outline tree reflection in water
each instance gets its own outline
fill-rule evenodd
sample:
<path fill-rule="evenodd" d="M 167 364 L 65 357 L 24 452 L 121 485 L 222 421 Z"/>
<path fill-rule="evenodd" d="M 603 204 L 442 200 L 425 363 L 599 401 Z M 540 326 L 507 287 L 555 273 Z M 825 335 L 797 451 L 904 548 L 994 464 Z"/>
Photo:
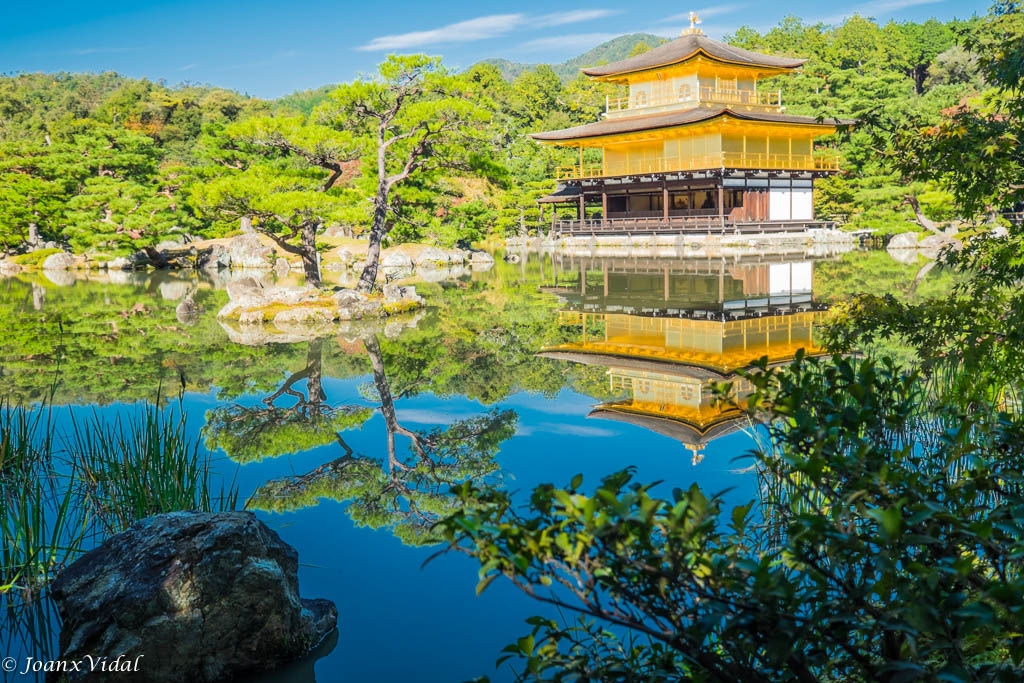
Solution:
<path fill-rule="evenodd" d="M 272 394 L 262 401 L 262 406 L 246 406 L 231 404 L 218 407 L 207 414 L 207 447 L 211 449 L 222 448 L 230 458 L 242 464 L 319 447 L 337 440 L 344 446 L 340 436 L 343 431 L 360 426 L 372 415 L 372 410 L 354 405 L 333 407 L 326 403 L 327 398 L 322 386 L 322 339 L 308 341 L 307 359 L 305 367 L 292 375 Z M 295 404 L 287 409 L 274 405 L 284 395 L 295 398 Z M 295 387 L 301 380 L 305 380 L 305 394 Z"/>
<path fill-rule="evenodd" d="M 395 409 L 394 393 L 388 380 L 377 336 L 367 335 L 362 341 L 371 362 L 374 389 L 386 431 L 386 450 L 381 456 L 354 453 L 343 441 L 339 430 L 335 437 L 345 450 L 345 454 L 304 474 L 271 480 L 259 488 L 249 500 L 248 507 L 268 511 L 290 511 L 314 505 L 322 498 L 349 503 L 347 512 L 355 523 L 373 528 L 387 527 L 405 543 L 416 546 L 440 541 L 433 529 L 434 523 L 458 509 L 458 503 L 449 493 L 451 485 L 468 480 L 481 482 L 497 474 L 499 467 L 495 459 L 501 444 L 515 433 L 518 417 L 514 411 L 496 409 L 470 418 L 457 420 L 446 426 L 420 430 L 409 429 L 400 423 Z M 306 404 L 307 413 L 312 415 L 314 397 L 319 396 L 315 408 L 323 411 L 324 398 L 318 377 L 314 382 L 314 373 L 306 372 L 308 392 L 295 407 Z M 295 392 L 294 385 L 303 373 L 297 373 L 267 400 L 271 402 L 284 393 Z M 396 446 L 396 435 L 408 439 L 408 448 L 401 449 Z M 244 425 L 260 418 L 253 416 L 237 421 Z M 345 415 L 357 415 L 357 409 L 349 407 Z M 269 409 L 248 409 L 264 412 Z"/>

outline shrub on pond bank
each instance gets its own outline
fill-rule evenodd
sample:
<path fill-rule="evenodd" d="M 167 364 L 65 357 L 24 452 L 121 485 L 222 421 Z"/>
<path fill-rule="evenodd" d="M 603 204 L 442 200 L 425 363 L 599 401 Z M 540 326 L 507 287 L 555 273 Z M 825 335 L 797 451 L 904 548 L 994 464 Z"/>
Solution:
<path fill-rule="evenodd" d="M 728 511 L 720 494 L 707 494 L 695 486 L 662 498 L 655 487 L 634 482 L 629 470 L 606 478 L 593 494 L 583 493 L 581 477 L 564 489 L 547 485 L 534 490 L 528 510 L 516 509 L 507 493 L 464 486 L 458 492 L 467 509 L 444 523 L 450 542 L 481 560 L 481 589 L 502 574 L 529 594 L 584 615 L 575 625 L 535 618 L 532 633 L 505 650 L 522 658 L 526 680 L 895 681 L 932 680 L 1019 680 L 1024 672 L 1024 580 L 1017 559 L 1024 546 L 1024 421 L 1018 413 L 985 401 L 957 404 L 943 374 L 928 378 L 883 362 L 838 358 L 824 361 L 800 359 L 791 367 L 750 376 L 757 387 L 750 406 L 768 417 L 768 444 L 752 455 L 762 483 L 759 499 Z"/>

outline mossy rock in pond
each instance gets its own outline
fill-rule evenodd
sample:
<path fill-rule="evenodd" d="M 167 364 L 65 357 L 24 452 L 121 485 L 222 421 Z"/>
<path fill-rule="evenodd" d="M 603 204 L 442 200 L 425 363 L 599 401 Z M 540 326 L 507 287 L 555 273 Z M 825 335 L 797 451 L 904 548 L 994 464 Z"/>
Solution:
<path fill-rule="evenodd" d="M 27 268 L 39 268 L 43 262 L 48 257 L 54 254 L 63 252 L 58 248 L 48 248 L 29 252 L 15 256 L 11 260 L 17 264 Z"/>
<path fill-rule="evenodd" d="M 338 610 L 328 600 L 305 600 L 298 597 L 298 553 L 250 512 L 203 513 L 181 512 L 153 516 L 112 537 L 65 569 L 53 584 L 52 593 L 63 621 L 60 639 L 63 660 L 103 657 L 138 661 L 137 679 L 155 683 L 190 681 L 201 683 L 236 679 L 248 672 L 267 670 L 305 654 L 335 628 Z M 67 675 L 69 680 L 124 681 L 126 672 L 85 672 Z"/>

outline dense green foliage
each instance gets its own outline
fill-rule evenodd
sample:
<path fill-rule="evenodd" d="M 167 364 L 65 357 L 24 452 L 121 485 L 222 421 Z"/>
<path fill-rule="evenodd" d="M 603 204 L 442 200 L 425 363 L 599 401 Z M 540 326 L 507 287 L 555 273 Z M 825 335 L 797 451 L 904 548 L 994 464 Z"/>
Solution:
<path fill-rule="evenodd" d="M 525 511 L 505 493 L 464 486 L 458 491 L 467 509 L 446 522 L 449 539 L 481 560 L 481 589 L 502 575 L 533 596 L 619 627 L 618 631 L 583 619 L 574 625 L 536 618 L 532 633 L 507 650 L 523 659 L 528 680 L 717 681 L 813 681 L 1018 680 L 1024 671 L 1024 644 L 1020 636 L 1024 580 L 1015 560 L 1024 543 L 1021 417 L 1004 404 L 980 399 L 965 403 L 948 376 L 900 369 L 887 362 L 859 361 L 838 357 L 825 361 L 799 359 L 792 367 L 750 376 L 758 387 L 749 404 L 768 420 L 768 444 L 752 455 L 762 483 L 760 499 L 729 510 L 720 497 L 692 487 L 661 498 L 654 487 L 632 482 L 628 471 L 608 477 L 592 494 L 583 493 L 579 477 L 566 489 L 544 486 L 535 490 Z"/>
<path fill-rule="evenodd" d="M 974 66 L 986 83 L 993 86 L 978 100 L 961 104 L 937 123 L 919 115 L 897 127 L 890 124 L 888 141 L 894 165 L 908 178 L 940 181 L 951 188 L 958 203 L 971 213 L 997 210 L 1024 202 L 1024 185 L 1020 182 L 1024 171 L 1024 20 L 1024 4 L 1016 0 L 1001 0 L 995 4 L 991 15 L 976 32 L 964 32 L 964 47 L 971 54 L 977 55 Z"/>
<path fill-rule="evenodd" d="M 949 109 L 987 89 L 976 57 L 957 42 L 981 34 L 986 30 L 977 20 L 941 22 L 932 19 L 920 24 L 891 22 L 881 26 L 870 19 L 855 15 L 840 25 L 808 24 L 789 16 L 765 34 L 743 27 L 727 40 L 746 49 L 808 58 L 800 74 L 777 78 L 765 88 L 780 87 L 789 113 L 844 119 L 858 119 L 859 125 L 833 142 L 843 157 L 843 173 L 819 184 L 815 194 L 817 215 L 845 218 L 851 227 L 870 227 L 883 233 L 904 231 L 914 215 L 903 203 L 907 194 L 916 196 L 929 219 L 943 221 L 974 214 L 957 210 L 946 186 L 925 175 L 903 179 L 892 171 L 886 140 L 880 140 L 875 127 L 883 120 L 888 129 L 905 130 L 941 121 Z"/>

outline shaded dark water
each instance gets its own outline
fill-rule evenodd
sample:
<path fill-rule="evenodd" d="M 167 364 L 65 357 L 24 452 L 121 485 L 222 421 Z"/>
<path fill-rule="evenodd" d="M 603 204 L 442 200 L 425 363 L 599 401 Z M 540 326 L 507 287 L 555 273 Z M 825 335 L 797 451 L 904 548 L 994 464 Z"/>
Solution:
<path fill-rule="evenodd" d="M 306 660 L 260 681 L 459 681 L 482 675 L 511 681 L 510 672 L 493 670 L 501 648 L 526 632 L 525 617 L 550 612 L 498 581 L 477 598 L 475 564 L 463 556 L 445 555 L 422 567 L 435 551 L 430 524 L 454 508 L 446 490 L 451 483 L 474 477 L 524 494 L 541 482 L 566 483 L 578 472 L 590 483 L 627 466 L 636 466 L 638 478 L 684 488 L 694 482 L 736 504 L 756 497 L 757 480 L 741 456 L 754 446 L 750 424 L 734 407 L 714 405 L 707 387 L 762 356 L 784 363 L 800 348 L 814 349 L 814 334 L 831 302 L 864 288 L 913 294 L 915 270 L 876 253 L 811 258 L 803 254 L 690 260 L 611 255 L 575 257 L 532 254 L 453 281 L 419 284 L 430 305 L 423 313 L 378 327 L 354 326 L 320 339 L 250 346 L 236 341 L 254 341 L 217 323 L 214 313 L 228 300 L 219 283 L 159 274 L 133 275 L 114 283 L 79 281 L 58 286 L 39 276 L 0 280 L 0 373 L 6 397 L 15 403 L 36 404 L 52 391 L 59 426 L 74 411 L 112 415 L 182 388 L 191 431 L 213 450 L 216 477 L 235 482 L 248 506 L 299 551 L 301 594 L 335 600 L 340 613 L 338 635 Z M 0 644 L 14 658 L 55 656 L 52 611 L 45 600 L 10 612 Z M 931 276 L 920 287 L 941 287 L 940 276 Z M 196 304 L 182 314 L 186 296 Z"/>

